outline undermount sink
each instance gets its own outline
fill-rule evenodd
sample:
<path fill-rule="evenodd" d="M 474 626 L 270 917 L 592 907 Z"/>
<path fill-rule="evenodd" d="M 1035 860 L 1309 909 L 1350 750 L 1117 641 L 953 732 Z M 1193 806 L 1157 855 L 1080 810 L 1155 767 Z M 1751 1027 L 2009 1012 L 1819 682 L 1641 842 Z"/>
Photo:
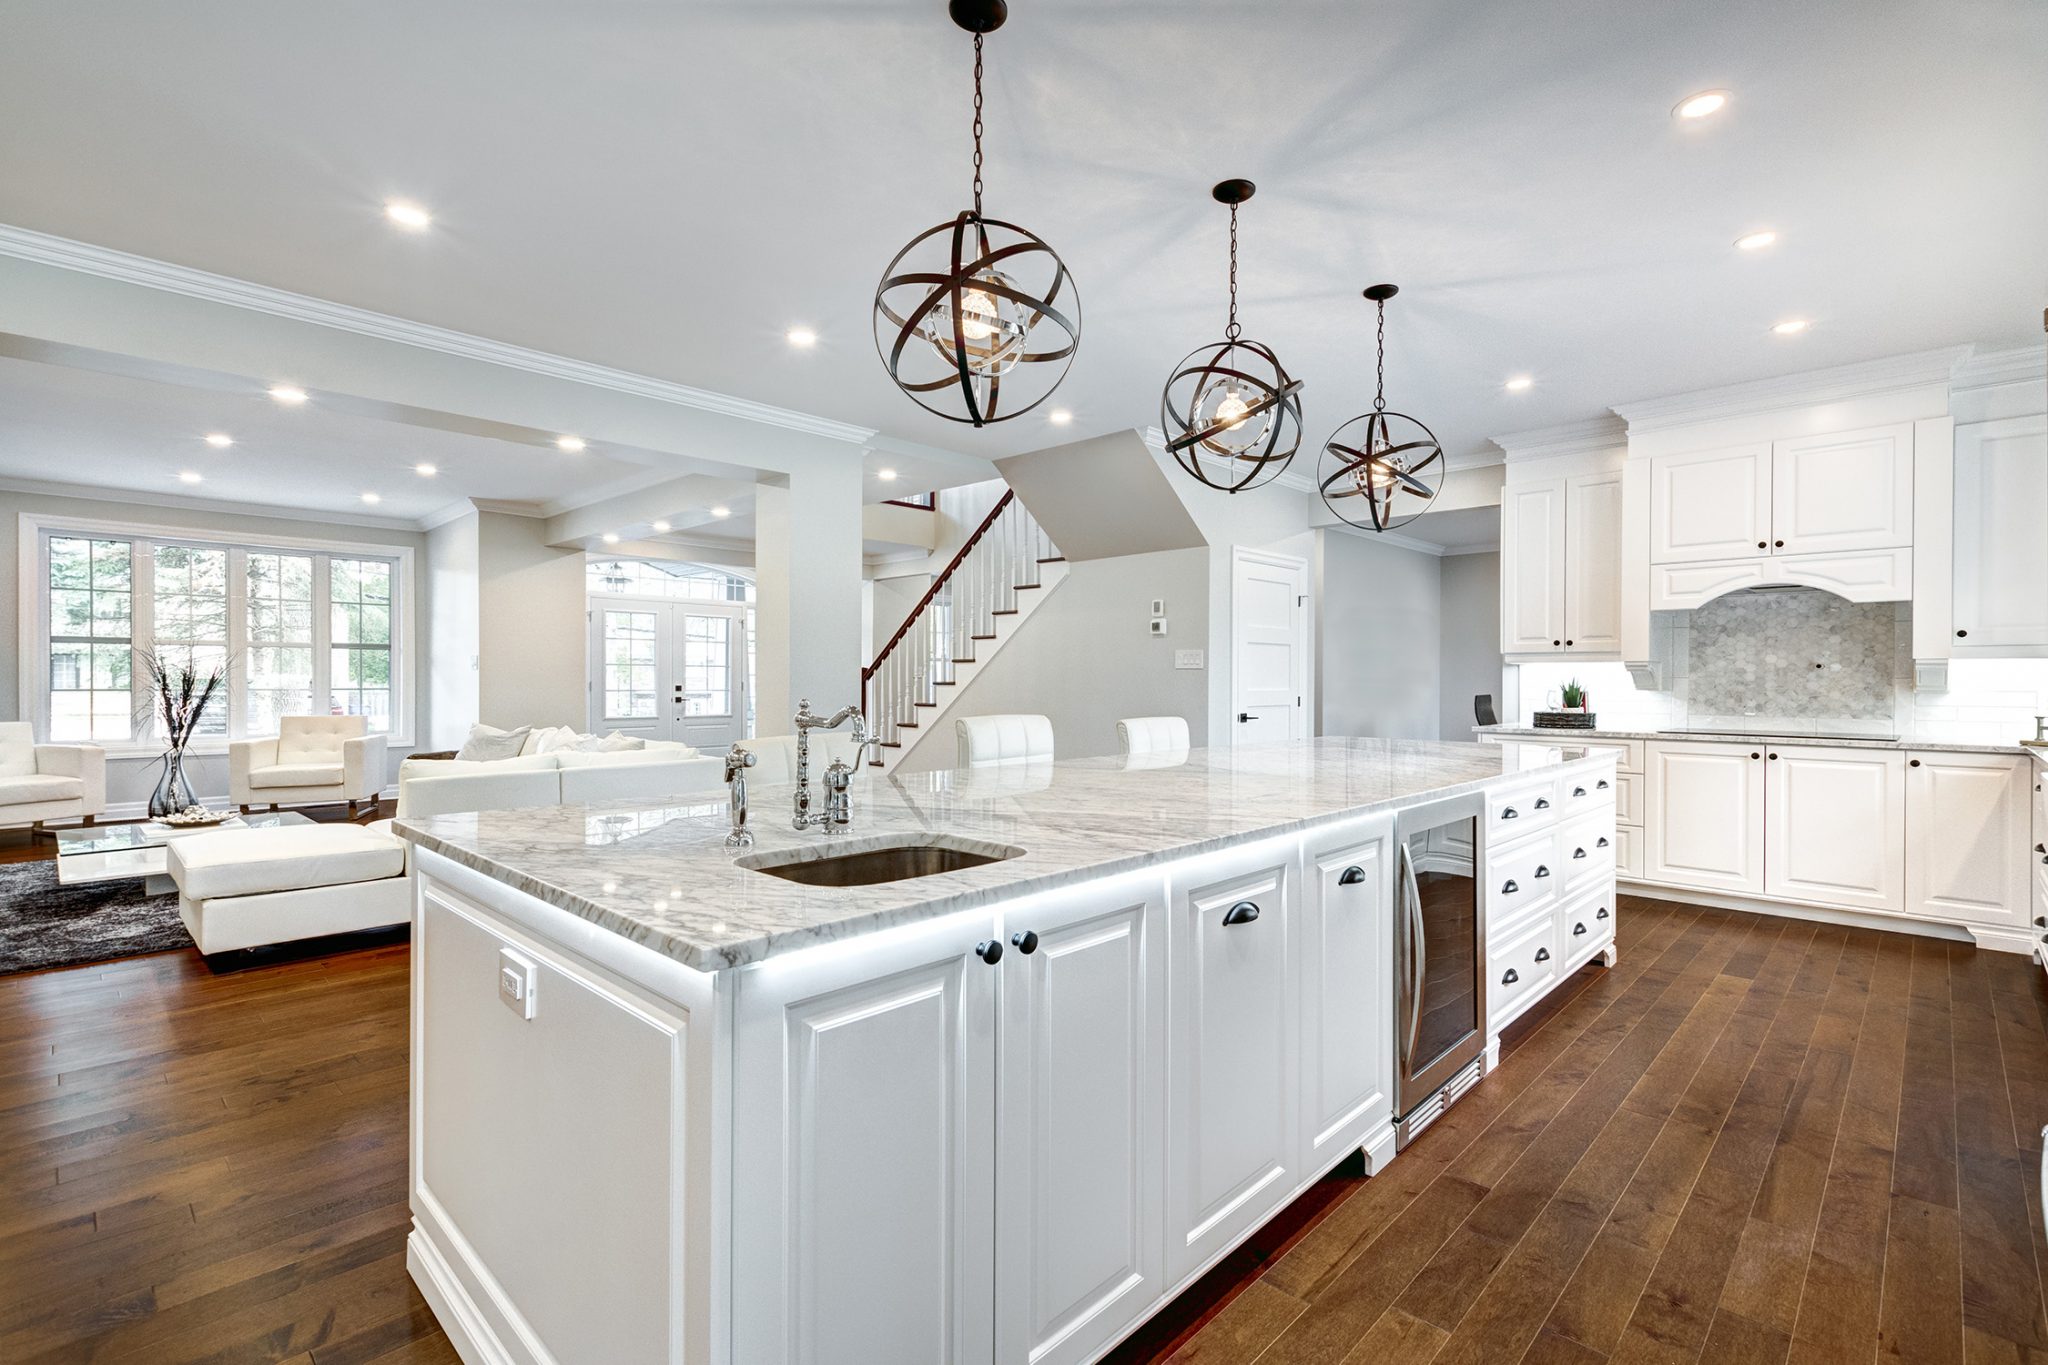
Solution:
<path fill-rule="evenodd" d="M 932 836 L 920 839 L 900 841 L 822 857 L 808 856 L 808 849 L 751 855 L 735 860 L 740 867 L 800 883 L 819 886 L 862 886 L 907 880 L 971 868 L 1020 856 L 1025 850 L 1005 845 L 984 844 L 942 836 Z"/>

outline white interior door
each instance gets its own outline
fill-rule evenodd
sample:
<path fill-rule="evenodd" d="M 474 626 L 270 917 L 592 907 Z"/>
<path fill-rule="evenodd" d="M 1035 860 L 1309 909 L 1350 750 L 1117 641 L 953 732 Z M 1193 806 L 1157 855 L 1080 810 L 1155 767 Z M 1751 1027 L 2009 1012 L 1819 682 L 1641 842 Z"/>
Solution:
<path fill-rule="evenodd" d="M 1300 560 L 1239 549 L 1233 557 L 1231 744 L 1276 743 L 1307 738 L 1306 683 L 1306 621 L 1307 565 Z"/>
<path fill-rule="evenodd" d="M 590 599 L 589 729 L 597 734 L 615 731 L 643 738 L 684 742 L 713 753 L 745 737 L 747 669 L 745 604 L 737 603 L 686 602 L 607 596 Z"/>

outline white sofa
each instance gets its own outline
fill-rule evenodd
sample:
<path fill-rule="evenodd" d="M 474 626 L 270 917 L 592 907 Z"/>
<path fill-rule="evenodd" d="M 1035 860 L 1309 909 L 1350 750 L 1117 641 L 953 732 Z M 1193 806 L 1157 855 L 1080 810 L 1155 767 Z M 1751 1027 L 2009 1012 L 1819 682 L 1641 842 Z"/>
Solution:
<path fill-rule="evenodd" d="M 277 737 L 234 741 L 228 747 L 230 800 L 246 813 L 256 806 L 346 804 L 353 815 L 360 803 L 375 804 L 386 782 L 386 736 L 367 733 L 367 720 L 360 716 L 288 716 L 280 718 Z"/>
<path fill-rule="evenodd" d="M 391 833 L 388 820 L 369 825 L 327 824 L 269 829 L 225 830 L 191 835 L 166 845 L 166 869 L 178 888 L 180 917 L 201 953 L 207 955 L 302 939 L 409 923 L 411 916 L 406 843 Z"/>
<path fill-rule="evenodd" d="M 38 827 L 50 820 L 80 820 L 88 825 L 106 809 L 105 752 L 101 747 L 87 744 L 35 744 L 29 722 L 0 722 L 0 828 Z"/>
<path fill-rule="evenodd" d="M 723 774 L 722 759 L 701 755 L 687 745 L 650 742 L 647 748 L 606 752 L 559 750 L 490 761 L 408 759 L 400 767 L 397 813 L 402 818 L 487 810 L 517 809 L 617 800 L 656 800 L 679 795 L 703 795 L 720 789 Z"/>

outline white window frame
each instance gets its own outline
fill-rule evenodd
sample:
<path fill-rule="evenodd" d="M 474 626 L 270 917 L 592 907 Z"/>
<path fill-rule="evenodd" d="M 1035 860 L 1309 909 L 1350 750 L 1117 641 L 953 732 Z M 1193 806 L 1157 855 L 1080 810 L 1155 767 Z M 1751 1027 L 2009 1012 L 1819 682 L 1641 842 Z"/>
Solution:
<path fill-rule="evenodd" d="M 244 556 L 247 552 L 320 555 L 391 562 L 395 579 L 391 595 L 391 724 L 386 743 L 393 748 L 410 748 L 415 742 L 417 584 L 414 549 L 408 546 L 246 533 L 207 527 L 185 527 L 21 513 L 19 517 L 18 611 L 20 676 L 18 714 L 30 719 L 39 742 L 49 736 L 50 606 L 47 542 L 50 537 L 116 539 L 229 550 L 229 650 L 236 656 L 246 651 L 248 627 Z M 154 556 L 137 553 L 131 567 L 131 648 L 144 649 L 154 643 Z M 327 695 L 331 665 L 331 604 L 327 601 L 326 560 L 315 560 L 313 691 L 317 704 Z M 224 755 L 246 712 L 245 679 L 239 668 L 231 678 L 230 735 L 194 740 L 190 753 Z M 163 747 L 151 737 L 103 745 L 111 758 L 156 757 Z"/>

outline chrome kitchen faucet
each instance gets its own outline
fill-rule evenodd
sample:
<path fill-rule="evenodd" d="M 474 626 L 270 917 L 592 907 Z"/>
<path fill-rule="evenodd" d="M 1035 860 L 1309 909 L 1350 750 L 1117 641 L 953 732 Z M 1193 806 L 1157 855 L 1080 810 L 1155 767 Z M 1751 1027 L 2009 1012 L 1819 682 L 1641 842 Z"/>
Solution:
<path fill-rule="evenodd" d="M 794 721 L 796 732 L 796 784 L 792 825 L 799 832 L 816 826 L 830 832 L 846 829 L 851 823 L 850 788 L 852 769 L 843 759 L 834 759 L 824 777 L 825 809 L 813 815 L 808 780 L 808 733 L 814 729 L 834 729 L 849 719 L 853 720 L 854 756 L 858 762 L 879 740 L 868 736 L 864 716 L 857 705 L 848 705 L 828 718 L 813 714 L 807 698 L 801 700 Z"/>

